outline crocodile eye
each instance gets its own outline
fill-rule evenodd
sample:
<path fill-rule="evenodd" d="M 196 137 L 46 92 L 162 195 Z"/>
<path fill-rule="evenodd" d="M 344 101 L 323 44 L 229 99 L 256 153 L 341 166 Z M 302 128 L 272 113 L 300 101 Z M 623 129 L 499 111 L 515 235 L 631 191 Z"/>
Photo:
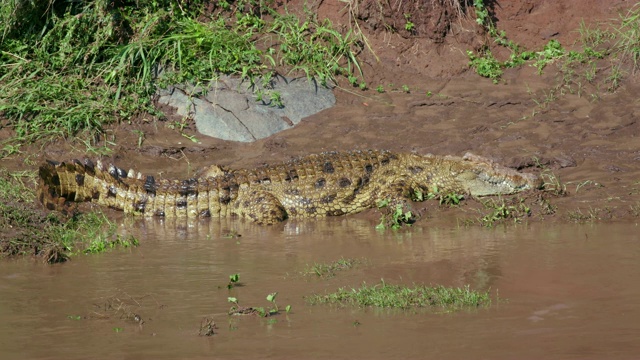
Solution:
<path fill-rule="evenodd" d="M 478 176 L 474 172 L 470 171 L 464 171 L 456 176 L 457 179 L 462 180 L 473 180 L 477 178 Z"/>

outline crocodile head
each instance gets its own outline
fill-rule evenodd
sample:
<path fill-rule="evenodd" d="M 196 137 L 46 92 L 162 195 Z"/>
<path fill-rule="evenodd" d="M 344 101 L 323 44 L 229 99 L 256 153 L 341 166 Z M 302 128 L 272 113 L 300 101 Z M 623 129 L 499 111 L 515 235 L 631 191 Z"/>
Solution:
<path fill-rule="evenodd" d="M 533 189 L 540 189 L 542 186 L 542 180 L 536 174 L 521 173 L 513 169 L 499 165 L 488 159 L 467 152 L 464 157 L 455 159 L 458 166 L 452 166 L 452 174 L 455 180 L 465 191 L 473 196 L 483 196 L 507 194 L 513 194 L 522 191 Z"/>

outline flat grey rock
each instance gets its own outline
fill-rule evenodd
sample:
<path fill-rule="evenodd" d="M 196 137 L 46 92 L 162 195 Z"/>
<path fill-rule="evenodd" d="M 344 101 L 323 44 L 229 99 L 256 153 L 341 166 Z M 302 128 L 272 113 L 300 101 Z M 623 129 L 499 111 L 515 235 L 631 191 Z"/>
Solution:
<path fill-rule="evenodd" d="M 225 76 L 205 86 L 177 85 L 158 91 L 159 103 L 174 107 L 180 116 L 192 116 L 196 123 L 197 131 L 205 135 L 226 140 L 249 142 L 264 138 L 294 126 L 307 117 L 335 105 L 335 98 L 331 90 L 305 78 L 287 79 L 283 77 L 274 78 L 266 89 L 257 83 L 252 87 L 250 83 L 234 77 Z M 279 93 L 282 106 L 271 100 L 271 94 Z M 262 100 L 257 99 L 262 92 Z"/>

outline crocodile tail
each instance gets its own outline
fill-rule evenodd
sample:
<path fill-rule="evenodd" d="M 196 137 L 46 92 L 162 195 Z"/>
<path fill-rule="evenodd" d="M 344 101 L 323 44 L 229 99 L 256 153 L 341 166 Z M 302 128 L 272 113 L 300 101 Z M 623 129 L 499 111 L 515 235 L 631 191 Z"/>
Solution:
<path fill-rule="evenodd" d="M 130 214 L 149 216 L 198 218 L 196 217 L 226 216 L 228 208 L 227 204 L 237 197 L 238 185 L 232 173 L 218 178 L 177 180 L 156 179 L 152 176 L 144 176 L 131 170 L 127 172 L 111 164 L 105 166 L 100 160 L 95 164 L 89 160 L 74 160 L 69 163 L 48 161 L 39 168 L 41 182 L 39 199 L 48 209 L 65 211 L 75 203 L 88 201 Z"/>
<path fill-rule="evenodd" d="M 41 185 L 38 189 L 38 197 L 41 203 L 48 209 L 61 211 L 68 214 L 72 208 L 72 201 L 75 200 L 75 195 L 77 192 L 77 186 L 70 190 L 66 181 L 68 172 L 66 164 L 48 160 L 45 164 L 41 165 L 39 169 L 39 174 L 41 181 Z"/>
<path fill-rule="evenodd" d="M 130 185 L 121 180 L 136 175 L 131 171 L 127 172 L 112 165 L 106 169 L 100 161 L 96 164 L 86 158 L 84 161 L 76 160 L 67 163 L 63 162 L 48 161 L 39 167 L 39 175 L 42 182 L 39 192 L 39 200 L 50 210 L 68 211 L 74 202 L 80 202 L 91 201 L 103 205 L 122 210 L 122 204 L 115 201 L 116 188 L 123 189 L 128 189 Z"/>

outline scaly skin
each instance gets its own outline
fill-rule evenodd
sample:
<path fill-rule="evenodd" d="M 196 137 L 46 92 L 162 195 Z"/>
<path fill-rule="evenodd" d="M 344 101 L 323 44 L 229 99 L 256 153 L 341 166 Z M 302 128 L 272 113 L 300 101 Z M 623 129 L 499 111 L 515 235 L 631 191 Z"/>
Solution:
<path fill-rule="evenodd" d="M 441 194 L 453 193 L 477 196 L 508 194 L 541 187 L 541 180 L 535 175 L 522 173 L 496 164 L 486 159 L 469 154 L 462 158 L 458 157 L 394 153 L 386 151 L 354 151 L 350 152 L 333 152 L 310 155 L 284 163 L 249 169 L 230 170 L 212 166 L 199 178 L 180 181 L 161 179 L 125 171 L 112 165 L 106 167 L 99 163 L 95 166 L 91 161 L 64 163 L 47 162 L 39 168 L 43 186 L 40 199 L 48 208 L 53 209 L 68 201 L 89 201 L 137 215 L 187 218 L 240 216 L 265 224 L 273 224 L 288 218 L 303 218 L 351 214 L 375 207 L 380 201 L 387 200 L 391 204 L 405 204 L 416 192 L 426 194 L 436 187 Z"/>

